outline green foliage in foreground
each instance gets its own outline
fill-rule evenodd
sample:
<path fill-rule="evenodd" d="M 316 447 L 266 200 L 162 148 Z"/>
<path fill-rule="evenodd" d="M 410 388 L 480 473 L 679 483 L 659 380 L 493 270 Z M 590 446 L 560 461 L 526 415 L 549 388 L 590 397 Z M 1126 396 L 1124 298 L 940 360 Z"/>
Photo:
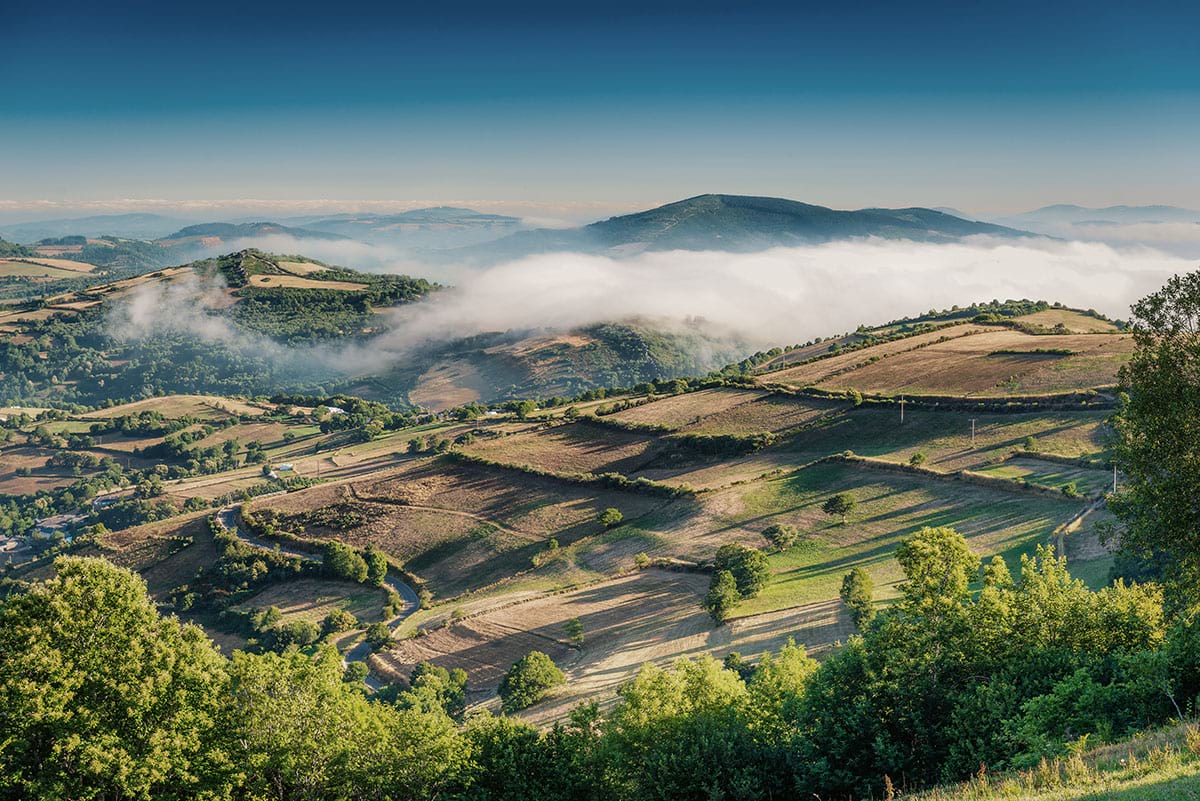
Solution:
<path fill-rule="evenodd" d="M 56 798 L 453 799 L 733 799 L 882 797 L 886 776 L 908 789 L 973 776 L 984 763 L 991 771 L 1029 767 L 1068 753 L 1068 743 L 1119 737 L 1180 715 L 1200 693 L 1200 624 L 1190 618 L 1166 621 L 1157 587 L 1116 585 L 1095 593 L 1073 579 L 1049 550 L 1024 561 L 1016 578 L 997 560 L 986 567 L 978 594 L 967 589 L 979 566 L 961 537 L 946 529 L 924 529 L 902 547 L 903 596 L 841 650 L 819 665 L 793 645 L 751 667 L 742 660 L 683 659 L 670 669 L 648 666 L 620 690 L 618 703 L 603 715 L 593 706 L 579 707 L 564 724 L 542 733 L 514 720 L 476 715 L 457 725 L 466 677 L 426 667 L 413 677 L 413 689 L 369 696 L 349 682 L 333 649 L 221 657 L 198 629 L 157 615 L 139 577 L 98 559 L 62 558 L 55 563 L 56 577 L 10 597 L 0 609 L 0 799 Z M 548 658 L 531 655 L 509 690 L 556 669 Z"/>

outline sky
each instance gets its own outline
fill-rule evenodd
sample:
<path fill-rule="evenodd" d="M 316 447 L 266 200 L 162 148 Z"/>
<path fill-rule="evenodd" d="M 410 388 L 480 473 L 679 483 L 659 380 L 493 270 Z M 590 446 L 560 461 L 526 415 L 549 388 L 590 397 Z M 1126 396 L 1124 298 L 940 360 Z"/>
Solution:
<path fill-rule="evenodd" d="M 589 220 L 706 192 L 776 195 L 836 207 L 952 206 L 978 214 L 1001 214 L 1059 202 L 1093 205 L 1165 203 L 1200 208 L 1200 45 L 1200 5 L 1193 2 L 1063 2 L 624 3 L 425 3 L 177 2 L 0 0 L 0 212 L 11 217 L 82 211 L 204 210 L 214 216 L 248 208 L 296 212 L 398 208 L 450 202 L 545 219 Z"/>

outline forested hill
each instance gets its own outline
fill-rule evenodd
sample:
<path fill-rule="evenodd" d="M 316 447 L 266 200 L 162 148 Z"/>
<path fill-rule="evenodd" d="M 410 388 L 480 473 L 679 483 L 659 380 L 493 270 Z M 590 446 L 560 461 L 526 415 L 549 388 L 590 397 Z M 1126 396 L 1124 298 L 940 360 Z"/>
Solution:
<path fill-rule="evenodd" d="M 928 208 L 839 210 L 780 198 L 706 194 L 630 215 L 618 216 L 575 229 L 522 231 L 484 246 L 459 251 L 471 257 L 511 258 L 531 253 L 556 251 L 615 252 L 682 249 L 697 250 L 753 251 L 772 247 L 826 242 L 859 237 L 874 237 L 931 242 L 954 241 L 974 234 L 1007 237 L 1032 236 L 1026 232 L 987 223 L 970 221 Z"/>

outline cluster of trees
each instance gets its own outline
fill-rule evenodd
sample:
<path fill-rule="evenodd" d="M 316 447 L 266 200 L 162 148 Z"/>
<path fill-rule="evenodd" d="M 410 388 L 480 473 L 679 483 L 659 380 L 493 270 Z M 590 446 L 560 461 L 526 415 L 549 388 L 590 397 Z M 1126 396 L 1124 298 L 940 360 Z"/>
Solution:
<path fill-rule="evenodd" d="M 322 564 L 327 574 L 334 578 L 375 586 L 382 586 L 386 577 L 388 568 L 386 556 L 372 545 L 360 552 L 341 542 L 330 540 L 324 544 L 322 556 Z"/>
<path fill-rule="evenodd" d="M 759 550 L 736 544 L 727 544 L 719 548 L 715 556 L 709 590 L 704 599 L 704 606 L 717 624 L 725 623 L 738 601 L 758 595 L 769 581 L 771 573 L 765 555 Z"/>

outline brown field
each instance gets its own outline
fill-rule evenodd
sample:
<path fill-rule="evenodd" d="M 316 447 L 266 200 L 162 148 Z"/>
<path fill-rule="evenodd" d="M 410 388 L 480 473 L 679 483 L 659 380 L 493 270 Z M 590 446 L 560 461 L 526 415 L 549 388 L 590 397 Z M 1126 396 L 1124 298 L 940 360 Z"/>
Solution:
<path fill-rule="evenodd" d="M 369 587 L 351 582 L 316 578 L 301 578 L 272 584 L 232 608 L 243 610 L 265 609 L 273 606 L 278 608 L 283 616 L 282 621 L 307 620 L 319 624 L 329 613 L 337 609 L 344 609 L 351 612 L 363 625 L 383 619 L 383 605 L 386 600 L 386 594 L 382 589 Z"/>
<path fill-rule="evenodd" d="M 253 441 L 257 441 L 266 446 L 281 442 L 283 435 L 290 427 L 284 423 L 273 422 L 269 423 L 243 423 L 226 428 L 216 432 L 194 444 L 194 448 L 205 448 L 220 445 L 227 441 L 236 439 L 244 444 Z"/>
<path fill-rule="evenodd" d="M 479 400 L 492 390 L 492 383 L 467 359 L 442 360 L 434 367 L 421 375 L 414 386 L 407 394 L 413 404 L 437 411 Z"/>
<path fill-rule="evenodd" d="M 0 276 L 58 279 L 74 278 L 95 268 L 91 265 L 83 263 L 57 259 L 0 259 Z"/>
<path fill-rule="evenodd" d="M 710 434 L 748 435 L 759 433 L 783 433 L 814 421 L 822 416 L 834 413 L 846 404 L 781 396 L 762 397 L 703 418 L 697 423 L 684 429 L 690 433 Z"/>
<path fill-rule="evenodd" d="M 193 417 L 199 419 L 215 419 L 227 417 L 233 414 L 240 415 L 261 415 L 267 411 L 261 406 L 237 399 L 218 396 L 192 395 L 170 395 L 161 397 L 147 399 L 85 413 L 81 416 L 85 418 L 112 418 L 149 410 L 158 411 L 168 418 Z"/>
<path fill-rule="evenodd" d="M 79 479 L 72 476 L 69 469 L 46 470 L 46 463 L 54 451 L 33 447 L 21 446 L 3 449 L 0 453 L 0 494 L 11 495 L 23 495 L 70 485 Z M 28 468 L 35 472 L 29 476 L 16 476 L 15 471 L 19 468 Z"/>
<path fill-rule="evenodd" d="M 82 252 L 83 245 L 38 245 L 33 251 L 43 257 L 56 257 L 68 254 L 77 254 Z"/>
<path fill-rule="evenodd" d="M 160 600 L 173 589 L 192 580 L 198 569 L 210 567 L 218 558 L 216 546 L 207 522 L 208 513 L 203 511 L 127 529 L 107 535 L 100 546 L 104 556 L 115 563 L 140 573 L 145 581 L 152 596 Z M 191 545 L 172 539 L 176 537 L 192 537 Z"/>
<path fill-rule="evenodd" d="M 18 261 L 22 261 L 71 272 L 84 273 L 93 271 L 97 268 L 92 264 L 76 260 L 38 257 L 40 258 L 22 259 Z"/>
<path fill-rule="evenodd" d="M 659 425 L 677 429 L 699 424 L 709 416 L 728 411 L 741 405 L 766 397 L 766 392 L 726 388 L 715 388 L 691 393 L 664 397 L 646 404 L 612 414 L 610 418 L 628 423 Z"/>
<path fill-rule="evenodd" d="M 1033 336 L 1010 330 L 992 330 L 897 354 L 820 382 L 820 386 L 829 389 L 855 389 L 864 393 L 976 395 L 1044 394 L 1115 385 L 1117 372 L 1133 349 L 1132 338 L 1121 335 L 1063 335 Z M 1024 354 L 996 354 L 1001 350 L 1032 351 L 1036 349 L 1070 349 L 1074 355 Z"/>
<path fill-rule="evenodd" d="M 929 346 L 944 338 L 958 338 L 992 330 L 971 324 L 963 324 L 946 327 L 933 332 L 905 338 L 881 344 L 873 347 L 823 359 L 807 364 L 779 371 L 762 374 L 760 380 L 765 383 L 775 383 L 796 386 L 809 386 L 823 383 L 842 373 L 857 369 L 873 357 L 885 358 Z"/>
<path fill-rule="evenodd" d="M 294 275 L 302 276 L 328 269 L 325 266 L 308 262 L 284 261 L 280 261 L 276 264 L 283 270 Z"/>
<path fill-rule="evenodd" d="M 615 472 L 630 473 L 651 460 L 650 451 L 656 439 L 651 435 L 582 425 L 568 424 L 545 429 L 530 425 L 523 431 L 499 438 L 481 438 L 465 449 L 469 453 L 508 464 L 533 466 L 562 474 Z"/>
<path fill-rule="evenodd" d="M 339 281 L 325 281 L 315 280 L 293 275 L 265 275 L 259 274 L 249 276 L 249 285 L 257 287 L 275 287 L 280 286 L 289 288 L 334 290 L 355 292 L 365 290 L 368 286 L 364 284 Z"/>
<path fill-rule="evenodd" d="M 1107 321 L 1066 309 L 1051 309 L 1016 318 L 1021 321 L 1052 328 L 1060 323 L 1073 333 L 1113 333 L 1119 330 L 1117 326 Z"/>

